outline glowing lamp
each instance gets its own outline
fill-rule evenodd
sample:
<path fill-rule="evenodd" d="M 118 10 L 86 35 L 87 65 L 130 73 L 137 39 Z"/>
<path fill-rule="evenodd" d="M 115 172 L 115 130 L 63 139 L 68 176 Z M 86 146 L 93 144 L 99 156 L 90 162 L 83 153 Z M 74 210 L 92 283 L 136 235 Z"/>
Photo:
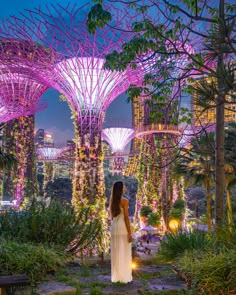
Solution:
<path fill-rule="evenodd" d="M 169 227 L 172 232 L 175 233 L 177 232 L 180 226 L 180 221 L 175 219 L 171 219 L 169 222 Z"/>

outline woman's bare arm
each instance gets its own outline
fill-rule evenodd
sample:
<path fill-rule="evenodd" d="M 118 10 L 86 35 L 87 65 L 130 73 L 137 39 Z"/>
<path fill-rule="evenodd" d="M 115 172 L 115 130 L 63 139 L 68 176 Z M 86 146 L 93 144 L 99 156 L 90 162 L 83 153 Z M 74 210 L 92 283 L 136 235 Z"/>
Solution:
<path fill-rule="evenodd" d="M 131 230 L 129 218 L 128 209 L 129 201 L 127 199 L 123 199 L 122 202 L 122 206 L 124 210 L 124 219 L 127 230 L 128 236 L 128 241 L 129 243 L 132 242 Z"/>

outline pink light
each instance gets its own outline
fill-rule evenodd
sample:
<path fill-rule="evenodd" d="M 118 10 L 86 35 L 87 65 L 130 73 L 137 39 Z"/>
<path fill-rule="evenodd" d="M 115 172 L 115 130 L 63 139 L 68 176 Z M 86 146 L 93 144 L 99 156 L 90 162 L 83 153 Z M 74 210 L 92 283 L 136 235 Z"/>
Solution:
<path fill-rule="evenodd" d="M 40 63 L 40 53 L 43 47 L 26 41 L 9 38 L 1 38 L 0 43 L 0 59 L 1 63 L 0 68 L 0 107 L 2 111 L 0 115 L 0 123 L 9 121 L 20 116 L 24 116 L 33 114 L 37 111 L 44 109 L 47 105 L 44 103 L 39 103 L 38 101 L 41 95 L 45 92 L 48 87 L 40 83 L 40 79 L 37 73 L 39 69 L 37 69 L 36 63 Z M 4 35 L 5 31 L 0 33 Z"/>
<path fill-rule="evenodd" d="M 42 148 L 38 148 L 37 151 L 38 154 L 42 160 L 49 161 L 57 160 L 62 154 L 68 150 L 67 148 L 58 148 L 48 147 L 44 147 Z"/>
<path fill-rule="evenodd" d="M 9 31 L 8 35 L 13 35 L 20 39 L 26 40 L 29 44 L 36 41 L 44 50 L 49 47 L 52 58 L 47 60 L 48 65 L 43 69 L 40 63 L 37 69 L 37 75 L 47 84 L 64 94 L 68 100 L 72 109 L 78 114 L 77 118 L 81 121 L 87 121 L 86 125 L 96 124 L 101 126 L 101 123 L 93 119 L 95 117 L 102 121 L 104 117 L 104 113 L 111 102 L 122 93 L 126 91 L 131 84 L 141 84 L 143 77 L 142 71 L 128 68 L 122 72 L 106 70 L 103 68 L 105 61 L 105 56 L 115 50 L 121 52 L 121 45 L 126 41 L 132 39 L 133 33 L 129 30 L 132 20 L 138 16 L 130 15 L 125 10 L 116 8 L 114 11 L 113 19 L 116 29 L 107 26 L 102 29 L 98 29 L 94 35 L 88 33 L 86 25 L 87 14 L 83 8 L 89 9 L 90 4 L 79 7 L 68 5 L 65 7 L 58 5 L 53 5 L 44 10 L 40 8 L 25 12 L 21 14 L 21 18 L 13 17 L 4 22 L 5 32 Z M 50 68 L 50 63 L 55 64 Z M 91 118 L 90 121 L 83 118 Z M 53 52 L 58 50 L 57 55 Z M 118 32 L 116 27 L 121 29 Z M 59 62 L 55 62 L 57 57 Z"/>
<path fill-rule="evenodd" d="M 79 111 L 83 117 L 84 110 L 92 110 L 98 114 L 101 110 L 105 110 L 112 100 L 125 91 L 132 82 L 129 74 L 130 70 L 126 70 L 123 72 L 104 70 L 105 59 L 93 57 L 73 57 L 75 58 L 66 59 L 56 65 L 55 71 L 62 79 L 57 79 L 61 83 L 55 86 L 65 94 L 73 106 L 75 110 Z"/>
<path fill-rule="evenodd" d="M 6 67 L 0 66 L 0 106 L 1 110 L 0 117 L 0 123 L 9 121 L 20 116 L 24 116 L 33 114 L 38 111 L 42 110 L 46 107 L 46 103 L 39 103 L 38 101 L 42 94 L 46 91 L 47 87 L 34 81 L 30 78 L 22 75 L 19 73 L 13 73 Z"/>
<path fill-rule="evenodd" d="M 102 130 L 102 138 L 108 142 L 111 148 L 113 153 L 115 153 L 122 152 L 129 141 L 133 138 L 134 134 L 134 130 L 129 128 L 107 128 Z"/>

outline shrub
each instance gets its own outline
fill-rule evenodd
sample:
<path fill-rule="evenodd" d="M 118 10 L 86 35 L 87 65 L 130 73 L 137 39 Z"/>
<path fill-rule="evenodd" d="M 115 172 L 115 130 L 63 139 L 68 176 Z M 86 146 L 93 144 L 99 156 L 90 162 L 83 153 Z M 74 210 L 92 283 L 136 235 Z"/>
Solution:
<path fill-rule="evenodd" d="M 185 201 L 181 199 L 178 199 L 174 202 L 173 207 L 173 208 L 177 209 L 181 209 L 184 210 L 185 208 Z"/>
<path fill-rule="evenodd" d="M 183 219 L 183 214 L 185 210 L 185 204 L 184 200 L 180 199 L 179 199 L 175 201 L 170 212 L 170 219 L 174 219 L 181 220 Z"/>
<path fill-rule="evenodd" d="M 228 249 L 235 249 L 236 251 L 236 227 L 235 225 L 233 226 L 228 226 L 220 228 L 217 229 L 216 240 L 217 238 L 217 244 L 218 248 L 220 248 L 224 247 Z"/>
<path fill-rule="evenodd" d="M 36 243 L 40 243 L 53 246 L 57 245 L 65 249 L 73 240 L 73 247 L 69 248 L 72 251 L 99 244 L 101 235 L 101 224 L 99 220 L 95 218 L 91 218 L 91 212 L 90 208 L 82 209 L 77 215 L 71 206 L 53 200 L 47 207 L 44 202 L 34 202 L 23 212 L 18 212 L 13 210 L 4 214 L 0 215 L 0 237 L 25 243 L 29 242 Z"/>
<path fill-rule="evenodd" d="M 197 294 L 220 294 L 224 295 L 231 294 L 236 294 L 236 251 L 232 250 L 228 251 L 226 250 L 219 253 L 205 252 L 201 252 L 199 256 L 199 252 L 185 253 L 185 255 L 179 259 L 178 264 L 181 269 L 185 274 L 189 278 L 192 280 L 192 286 L 198 290 Z"/>
<path fill-rule="evenodd" d="M 148 206 L 142 206 L 141 210 L 140 211 L 140 216 L 144 217 L 148 217 L 149 214 L 152 213 L 152 209 Z"/>
<path fill-rule="evenodd" d="M 160 225 L 160 215 L 157 213 L 150 213 L 148 216 L 148 224 L 155 227 L 156 226 Z"/>
<path fill-rule="evenodd" d="M 41 244 L 35 245 L 28 243 L 19 243 L 11 241 L 1 240 L 0 247 L 0 274 L 3 275 L 20 274 L 25 273 L 30 277 L 31 282 L 35 282 L 39 280 L 45 276 L 49 272 L 54 272 L 63 266 L 64 266 L 68 258 L 68 255 L 66 255 L 61 251 L 49 248 Z"/>
<path fill-rule="evenodd" d="M 172 208 L 170 212 L 170 219 L 174 219 L 181 220 L 183 219 L 183 211 L 180 209 Z"/>
<path fill-rule="evenodd" d="M 166 239 L 161 242 L 160 249 L 160 254 L 166 258 L 168 259 L 172 259 L 184 254 L 185 251 L 188 250 L 192 251 L 195 250 L 201 250 L 206 249 L 212 246 L 213 245 L 215 240 L 206 233 L 205 232 L 195 231 L 187 233 L 187 232 L 180 231 L 176 233 L 178 234 L 169 233 L 166 235 Z"/>

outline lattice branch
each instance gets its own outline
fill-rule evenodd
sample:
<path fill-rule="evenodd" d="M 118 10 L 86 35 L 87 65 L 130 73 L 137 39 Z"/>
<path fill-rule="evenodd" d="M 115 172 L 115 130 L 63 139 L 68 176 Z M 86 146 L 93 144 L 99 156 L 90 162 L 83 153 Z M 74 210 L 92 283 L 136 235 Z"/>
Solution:
<path fill-rule="evenodd" d="M 134 130 L 129 128 L 107 128 L 102 130 L 102 138 L 108 142 L 111 148 L 113 153 L 119 153 L 123 151 L 125 147 L 133 137 L 134 135 Z"/>
<path fill-rule="evenodd" d="M 44 147 L 42 148 L 38 148 L 37 150 L 37 154 L 38 154 L 40 159 L 46 161 L 53 161 L 58 159 L 59 158 L 68 151 L 68 148 L 60 148 L 48 147 Z"/>
<path fill-rule="evenodd" d="M 42 70 L 41 75 L 42 79 L 48 82 L 53 87 L 64 94 L 67 98 L 73 111 L 77 113 L 79 120 L 83 120 L 84 117 L 94 117 L 103 118 L 103 114 L 108 106 L 118 95 L 122 93 L 132 84 L 141 83 L 142 79 L 142 72 L 133 70 L 128 68 L 123 72 L 103 70 L 105 55 L 114 50 L 121 51 L 121 45 L 132 37 L 132 32 L 127 31 L 134 17 L 127 17 L 128 13 L 116 8 L 113 19 L 113 25 L 120 30 L 113 29 L 111 26 L 104 29 L 98 30 L 93 36 L 87 32 L 86 24 L 87 12 L 89 5 L 78 7 L 67 4 L 66 8 L 59 5 L 53 5 L 43 10 L 39 9 L 25 11 L 20 18 L 12 17 L 2 24 L 8 33 L 7 37 L 11 36 L 25 40 L 31 43 L 36 41 L 43 48 L 50 48 L 50 53 L 57 52 L 50 60 L 50 64 L 54 63 L 53 69 L 46 67 L 46 70 Z"/>

